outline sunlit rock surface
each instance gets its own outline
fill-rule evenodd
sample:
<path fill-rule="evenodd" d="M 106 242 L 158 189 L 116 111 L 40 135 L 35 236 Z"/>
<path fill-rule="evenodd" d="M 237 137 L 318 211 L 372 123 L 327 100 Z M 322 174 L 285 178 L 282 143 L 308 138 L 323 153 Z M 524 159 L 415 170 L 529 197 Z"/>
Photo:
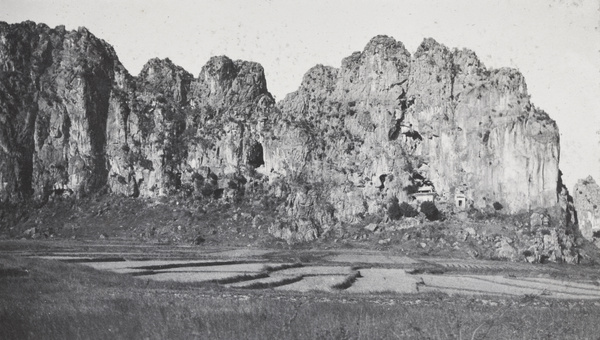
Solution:
<path fill-rule="evenodd" d="M 136 77 L 123 68 L 111 46 L 82 28 L 74 32 L 29 22 L 13 25 L 0 24 L 0 201 L 43 200 L 54 194 L 84 195 L 99 190 L 136 197 L 182 196 L 205 200 L 241 201 L 252 194 L 275 198 L 279 205 L 273 211 L 283 216 L 280 223 L 269 228 L 273 234 L 290 240 L 309 241 L 344 223 L 357 223 L 372 215 L 386 219 L 389 201 L 410 202 L 417 189 L 425 184 L 434 188 L 439 204 L 452 207 L 458 194 L 465 198 L 463 208 L 502 209 L 506 214 L 555 207 L 559 200 L 559 134 L 555 122 L 530 102 L 524 77 L 515 69 L 487 69 L 472 51 L 452 49 L 426 38 L 412 56 L 401 43 L 387 36 L 375 36 L 363 49 L 342 60 L 340 68 L 318 65 L 307 71 L 298 89 L 276 104 L 267 89 L 263 68 L 258 63 L 232 60 L 224 56 L 211 58 L 196 77 L 168 60 L 151 59 Z"/>
<path fill-rule="evenodd" d="M 578 225 L 581 232 L 582 236 L 591 241 L 600 237 L 600 187 L 590 175 L 587 179 L 582 179 L 577 182 L 573 190 L 573 202 L 577 213 Z"/>

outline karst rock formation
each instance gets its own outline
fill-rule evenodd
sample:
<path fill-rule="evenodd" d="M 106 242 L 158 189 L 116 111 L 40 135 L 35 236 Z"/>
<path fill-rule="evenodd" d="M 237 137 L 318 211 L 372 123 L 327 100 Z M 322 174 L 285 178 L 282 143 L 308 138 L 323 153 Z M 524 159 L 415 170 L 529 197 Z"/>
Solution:
<path fill-rule="evenodd" d="M 276 103 L 268 91 L 262 66 L 253 62 L 235 61 L 223 56 L 211 58 L 196 77 L 168 60 L 150 59 L 138 76 L 131 76 L 118 59 L 112 47 L 83 28 L 74 31 L 27 22 L 17 24 L 0 23 L 0 201 L 43 200 L 56 193 L 82 195 L 102 189 L 112 193 L 138 197 L 181 195 L 213 200 L 237 200 L 254 193 L 281 198 L 278 212 L 289 218 L 269 229 L 275 236 L 308 241 L 341 223 L 354 223 L 370 215 L 386 215 L 386 207 L 392 198 L 405 203 L 422 184 L 431 184 L 443 204 L 453 205 L 458 194 L 465 198 L 465 205 L 480 209 L 500 207 L 508 214 L 560 205 L 559 164 L 559 133 L 555 122 L 530 102 L 524 77 L 515 69 L 487 69 L 472 51 L 450 49 L 432 39 L 425 39 L 412 56 L 401 43 L 387 36 L 375 36 L 363 49 L 342 60 L 341 68 L 317 65 L 306 73 L 298 90 Z"/>
<path fill-rule="evenodd" d="M 600 244 L 600 187 L 591 176 L 590 176 L 585 179 L 579 180 L 576 184 L 573 191 L 573 203 L 577 212 L 578 225 L 582 235 L 584 237 L 590 241 L 595 241 L 596 244 Z"/>

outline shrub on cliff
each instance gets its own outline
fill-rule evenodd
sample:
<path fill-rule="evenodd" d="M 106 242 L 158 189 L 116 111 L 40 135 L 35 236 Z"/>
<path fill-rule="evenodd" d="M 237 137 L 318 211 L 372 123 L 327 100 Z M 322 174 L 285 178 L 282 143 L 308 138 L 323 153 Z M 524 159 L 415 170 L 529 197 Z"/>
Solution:
<path fill-rule="evenodd" d="M 395 196 L 390 200 L 390 204 L 388 206 L 388 216 L 393 220 L 398 220 L 402 217 L 414 217 L 418 215 L 418 211 L 409 204 L 405 202 L 399 203 L 399 201 Z"/>
<path fill-rule="evenodd" d="M 400 210 L 402 214 L 402 216 L 407 217 L 414 217 L 418 215 L 418 211 L 409 204 L 405 202 L 402 202 L 402 204 L 400 204 Z"/>
<path fill-rule="evenodd" d="M 403 215 L 401 211 L 398 199 L 394 196 L 390 201 L 390 202 L 387 209 L 388 213 L 388 216 L 393 220 L 399 220 Z"/>
<path fill-rule="evenodd" d="M 433 221 L 439 220 L 441 216 L 439 211 L 435 205 L 435 203 L 430 201 L 426 201 L 421 203 L 421 212 L 423 212 L 428 220 Z"/>

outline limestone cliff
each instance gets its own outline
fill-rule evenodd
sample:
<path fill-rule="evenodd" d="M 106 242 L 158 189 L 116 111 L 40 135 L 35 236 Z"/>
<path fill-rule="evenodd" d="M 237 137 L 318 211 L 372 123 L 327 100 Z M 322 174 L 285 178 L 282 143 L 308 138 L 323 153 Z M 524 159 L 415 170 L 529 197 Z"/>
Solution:
<path fill-rule="evenodd" d="M 477 208 L 492 207 L 497 201 L 508 213 L 557 205 L 559 138 L 557 126 L 544 112 L 535 108 L 530 102 L 523 76 L 514 69 L 487 70 L 472 52 L 467 50 L 451 50 L 431 39 L 425 39 L 413 56 L 398 42 L 386 36 L 372 38 L 364 50 L 344 59 L 340 69 L 318 65 L 307 72 L 298 91 L 290 94 L 277 106 L 282 110 L 281 120 L 275 123 L 278 139 L 265 144 L 265 166 L 288 176 L 304 175 L 312 181 L 323 181 L 331 187 L 328 199 L 342 220 L 351 221 L 359 214 L 382 214 L 386 201 L 394 197 L 406 202 L 419 184 L 425 181 L 432 183 L 442 200 L 453 202 L 455 194 L 464 193 L 468 202 Z"/>
<path fill-rule="evenodd" d="M 109 183 L 112 191 L 133 195 L 158 196 L 183 192 L 200 196 L 220 195 L 224 189 L 238 188 L 237 183 L 229 184 L 234 178 L 220 178 L 226 174 L 234 174 L 241 168 L 252 162 L 251 155 L 256 142 L 252 135 L 260 115 L 274 102 L 267 90 L 262 67 L 256 63 L 233 61 L 226 57 L 213 57 L 203 69 L 197 79 L 168 60 L 152 60 L 146 65 L 134 82 L 136 89 L 129 100 L 118 100 L 108 113 L 109 129 L 108 127 L 110 160 Z"/>
<path fill-rule="evenodd" d="M 13 25 L 0 23 L 0 201 L 42 200 L 64 192 L 81 195 L 103 189 L 113 193 L 136 197 L 181 196 L 201 200 L 237 201 L 254 193 L 279 199 L 280 222 L 269 229 L 275 235 L 298 241 L 312 240 L 326 230 L 372 218 L 386 219 L 389 201 L 409 202 L 417 189 L 426 183 L 436 189 L 439 204 L 451 210 L 456 196 L 463 195 L 466 205 L 481 209 L 501 209 L 508 213 L 552 207 L 558 205 L 559 173 L 559 137 L 556 123 L 530 102 L 523 76 L 514 69 L 487 70 L 472 51 L 451 49 L 426 38 L 412 56 L 401 43 L 387 36 L 375 36 L 364 49 L 342 60 L 341 68 L 318 65 L 307 71 L 299 88 L 276 105 L 267 88 L 263 68 L 257 63 L 232 60 L 224 56 L 211 58 L 196 78 L 169 60 L 150 59 L 136 78 L 123 68 L 112 48 L 83 28 L 72 32 L 29 22 Z"/>
<path fill-rule="evenodd" d="M 600 223 L 600 187 L 591 176 L 590 176 L 585 179 L 579 180 L 576 184 L 573 190 L 573 203 L 577 212 L 577 217 L 579 229 L 583 237 L 591 241 L 599 239 Z"/>
<path fill-rule="evenodd" d="M 135 196 L 160 196 L 184 191 L 206 196 L 220 196 L 225 189 L 238 188 L 235 178 L 221 178 L 216 176 L 235 173 L 239 167 L 258 162 L 252 155 L 258 153 L 256 138 L 252 136 L 261 116 L 274 101 L 267 91 L 263 69 L 258 63 L 233 61 L 226 57 L 214 57 L 205 66 L 197 79 L 168 60 L 151 59 L 137 77 L 132 77 L 123 67 L 111 47 L 82 28 L 68 33 L 63 27 L 51 29 L 44 25 L 27 22 L 17 25 L 0 24 L 0 115 L 2 123 L 0 130 L 0 198 L 3 202 L 16 202 L 33 198 L 43 200 L 52 194 L 65 192 L 83 194 L 105 187 L 113 192 Z"/>
<path fill-rule="evenodd" d="M 62 27 L 51 29 L 44 25 L 26 22 L 21 24 L 11 25 L 0 23 L 0 113 L 1 120 L 0 131 L 0 198 L 4 201 L 17 201 L 33 197 L 39 198 L 55 190 L 92 191 L 102 187 L 106 182 L 108 160 L 105 151 L 107 114 L 117 90 L 124 91 L 128 85 L 128 76 L 111 46 L 96 38 L 84 28 L 69 32 Z"/>

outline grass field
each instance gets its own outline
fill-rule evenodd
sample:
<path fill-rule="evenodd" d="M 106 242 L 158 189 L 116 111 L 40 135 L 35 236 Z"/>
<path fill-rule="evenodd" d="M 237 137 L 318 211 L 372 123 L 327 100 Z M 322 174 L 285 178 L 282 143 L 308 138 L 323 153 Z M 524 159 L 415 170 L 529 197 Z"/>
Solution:
<path fill-rule="evenodd" d="M 0 256 L 0 339 L 285 339 L 579 339 L 596 339 L 600 333 L 600 303 L 592 301 L 552 300 L 532 295 L 516 298 L 452 296 L 437 293 L 404 295 L 391 292 L 365 295 L 346 293 L 292 292 L 270 289 L 259 291 L 226 288 L 218 283 L 191 284 L 154 281 L 95 269 L 80 265 L 49 260 L 6 256 Z"/>

